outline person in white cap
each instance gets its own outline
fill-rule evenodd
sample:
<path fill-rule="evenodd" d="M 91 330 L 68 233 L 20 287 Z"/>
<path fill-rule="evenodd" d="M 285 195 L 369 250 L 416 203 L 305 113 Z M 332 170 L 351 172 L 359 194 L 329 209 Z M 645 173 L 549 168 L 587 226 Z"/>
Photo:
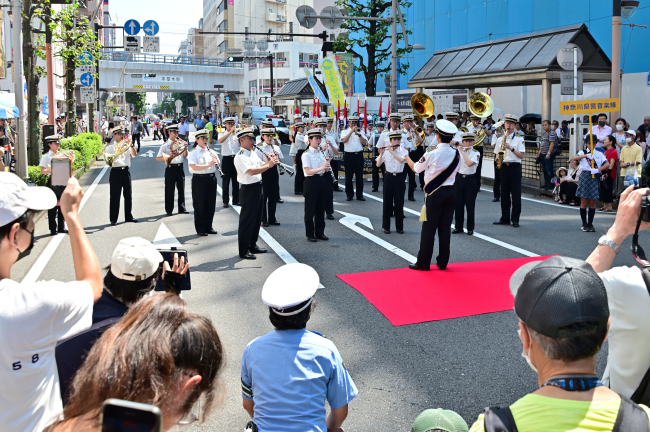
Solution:
<path fill-rule="evenodd" d="M 239 184 L 237 178 L 237 172 L 234 165 L 234 158 L 240 148 L 239 141 L 236 137 L 235 119 L 231 117 L 224 118 L 225 131 L 219 136 L 218 141 L 221 145 L 222 166 L 222 170 L 224 174 L 222 178 L 222 185 L 223 207 L 226 208 L 230 205 L 230 188 L 232 184 L 232 201 L 234 205 L 240 205 L 239 198 Z"/>
<path fill-rule="evenodd" d="M 304 131 L 305 125 L 303 122 L 297 122 L 293 124 L 295 133 L 290 150 L 289 155 L 293 157 L 294 164 L 293 168 L 295 173 L 294 180 L 294 195 L 302 195 L 303 191 L 303 185 L 305 178 L 302 163 L 302 155 L 308 147 L 305 141 Z"/>
<path fill-rule="evenodd" d="M 377 192 L 379 185 L 379 175 L 380 171 L 381 173 L 382 182 L 385 176 L 385 168 L 383 163 L 379 167 L 375 162 L 380 153 L 379 150 L 378 143 L 383 133 L 385 126 L 385 122 L 379 119 L 375 124 L 375 129 L 372 133 L 370 139 L 370 146 L 372 147 L 373 155 L 372 162 L 373 160 L 372 169 L 372 192 Z"/>
<path fill-rule="evenodd" d="M 44 187 L 28 187 L 17 175 L 0 172 L 0 281 L 0 370 L 0 428 L 4 431 L 41 431 L 63 410 L 54 353 L 56 342 L 91 327 L 93 305 L 102 295 L 101 268 L 79 218 L 78 211 L 83 194 L 76 178 L 71 178 L 60 199 L 60 206 L 68 227 L 76 281 L 70 282 L 45 281 L 20 283 L 11 279 L 11 269 L 14 263 L 30 253 L 34 245 L 35 215 L 39 212 L 54 207 L 57 202 L 54 192 Z"/>
<path fill-rule="evenodd" d="M 338 181 L 339 165 L 338 161 L 342 160 L 343 155 L 343 151 L 339 149 L 340 142 L 340 138 L 337 130 L 333 128 L 334 118 L 328 116 L 326 130 L 324 133 L 324 140 L 327 144 L 328 139 L 332 145 L 332 146 L 336 146 L 339 151 L 339 154 L 335 155 L 333 159 L 330 162 L 332 169 L 332 173 L 334 177 L 333 192 L 341 192 L 342 190 L 339 186 Z"/>
<path fill-rule="evenodd" d="M 325 215 L 327 207 L 327 199 L 333 197 L 333 193 L 331 190 L 331 168 L 329 162 L 321 148 L 322 133 L 320 129 L 314 128 L 307 133 L 310 145 L 307 151 L 302 154 L 302 164 L 305 176 L 304 189 L 304 220 L 307 240 L 314 243 L 318 239 L 327 241 L 328 237 L 324 235 L 325 223 Z M 328 149 L 327 143 L 322 148 Z"/>
<path fill-rule="evenodd" d="M 109 217 L 111 225 L 116 225 L 119 214 L 120 204 L 120 197 L 123 193 L 124 201 L 124 213 L 126 222 L 138 222 L 133 218 L 132 211 L 132 187 L 130 169 L 132 157 L 137 157 L 137 152 L 132 142 L 128 151 L 114 158 L 109 175 Z M 115 146 L 124 140 L 124 127 L 118 126 L 111 131 L 116 142 L 106 147 L 105 152 L 110 155 L 115 153 Z"/>
<path fill-rule="evenodd" d="M 274 271 L 265 282 L 262 292 L 262 301 L 270 309 L 269 318 L 275 329 L 249 343 L 242 356 L 241 375 L 243 406 L 253 420 L 248 426 L 251 430 L 268 431 L 318 431 L 343 432 L 341 426 L 348 414 L 348 404 L 357 396 L 358 391 L 347 370 L 335 345 L 318 333 L 305 329 L 314 308 L 314 297 L 319 285 L 319 276 L 312 267 L 299 263 L 285 265 Z M 326 417 L 325 403 L 326 399 L 331 409 L 330 415 Z"/>
<path fill-rule="evenodd" d="M 513 227 L 518 228 L 520 219 L 521 209 L 522 161 L 525 154 L 525 145 L 522 137 L 516 135 L 514 128 L 519 119 L 515 116 L 511 114 L 505 114 L 505 134 L 497 139 L 495 146 L 495 161 L 499 158 L 499 152 L 504 151 L 503 156 L 503 162 L 500 170 L 501 219 L 492 223 L 496 225 L 508 225 L 512 223 Z"/>
<path fill-rule="evenodd" d="M 176 156 L 166 165 L 164 174 L 165 196 L 165 211 L 168 216 L 172 216 L 174 208 L 174 188 L 178 193 L 178 214 L 189 214 L 185 206 L 185 179 L 184 160 L 188 157 L 189 143 L 185 142 L 186 146 L 184 151 Z M 160 162 L 165 162 L 164 154 L 169 158 L 172 154 L 174 144 L 179 140 L 186 141 L 186 138 L 181 138 L 180 129 L 180 125 L 176 124 L 170 124 L 167 128 L 169 138 L 159 149 L 156 160 Z"/>
<path fill-rule="evenodd" d="M 462 158 L 459 171 L 456 176 L 455 187 L 455 228 L 451 234 L 463 233 L 464 218 L 465 208 L 467 208 L 467 234 L 472 236 L 475 225 L 475 202 L 479 185 L 476 181 L 475 173 L 479 164 L 480 157 L 480 153 L 473 148 L 476 137 L 473 132 L 462 133 L 462 142 L 458 149 Z"/>
<path fill-rule="evenodd" d="M 99 337 L 119 320 L 138 301 L 153 291 L 156 286 L 158 279 L 162 276 L 167 291 L 179 294 L 182 277 L 189 268 L 189 262 L 185 262 L 185 257 L 179 257 L 176 253 L 172 268 L 151 242 L 140 237 L 132 237 L 120 240 L 112 255 L 111 264 L 107 266 L 104 278 L 104 287 L 101 297 L 93 306 L 92 325 L 90 329 L 72 337 L 59 342 L 56 347 L 56 361 L 62 400 L 66 406 L 70 395 L 72 379 L 81 366 L 91 348 Z"/>
<path fill-rule="evenodd" d="M 349 119 L 348 128 L 341 132 L 341 141 L 344 145 L 345 187 L 345 192 L 347 197 L 347 201 L 352 201 L 355 192 L 353 188 L 353 177 L 356 177 L 356 194 L 357 200 L 364 201 L 366 200 L 363 195 L 363 173 L 364 163 L 363 146 L 368 144 L 367 138 L 358 126 L 359 118 L 352 115 Z"/>
<path fill-rule="evenodd" d="M 49 147 L 49 151 L 41 157 L 40 163 L 39 163 L 41 174 L 48 175 L 47 187 L 51 187 L 51 162 L 59 150 L 61 143 L 61 135 L 53 135 L 45 138 L 44 140 Z M 62 214 L 59 206 L 56 206 L 49 210 L 48 211 L 48 223 L 51 235 L 56 235 L 57 233 L 69 233 L 65 228 L 63 214 Z"/>
<path fill-rule="evenodd" d="M 337 187 L 333 169 L 331 166 L 334 158 L 338 156 L 340 152 L 336 143 L 327 134 L 327 118 L 320 118 L 315 121 L 316 128 L 320 128 L 322 137 L 321 142 L 321 149 L 325 157 L 329 159 L 330 164 L 330 170 L 326 172 L 324 176 L 325 182 L 325 188 L 324 192 L 325 198 L 325 208 L 326 218 L 329 220 L 334 220 L 334 208 L 333 204 L 334 200 L 333 192 Z"/>
<path fill-rule="evenodd" d="M 423 140 L 419 135 L 415 133 L 414 120 L 413 115 L 407 115 L 403 117 L 403 128 L 402 147 L 409 152 L 409 157 L 414 160 L 419 160 L 424 153 L 422 144 Z M 414 194 L 417 182 L 415 174 L 410 167 L 406 167 L 406 172 L 408 180 L 408 201 L 415 201 Z M 424 188 L 424 175 L 423 171 L 419 176 L 419 180 L 421 189 Z"/>

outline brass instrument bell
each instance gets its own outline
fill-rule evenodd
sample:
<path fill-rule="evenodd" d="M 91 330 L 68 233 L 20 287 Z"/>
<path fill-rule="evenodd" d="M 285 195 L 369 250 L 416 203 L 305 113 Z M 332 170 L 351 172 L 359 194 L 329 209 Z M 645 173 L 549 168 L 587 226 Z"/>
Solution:
<path fill-rule="evenodd" d="M 416 114 L 422 118 L 429 118 L 434 115 L 435 108 L 434 104 L 431 98 L 423 93 L 417 93 L 412 96 L 411 101 L 411 106 L 413 110 Z"/>
<path fill-rule="evenodd" d="M 495 108 L 493 100 L 489 95 L 483 92 L 476 92 L 469 97 L 468 105 L 470 113 L 479 117 L 484 118 L 489 116 L 493 113 Z"/>

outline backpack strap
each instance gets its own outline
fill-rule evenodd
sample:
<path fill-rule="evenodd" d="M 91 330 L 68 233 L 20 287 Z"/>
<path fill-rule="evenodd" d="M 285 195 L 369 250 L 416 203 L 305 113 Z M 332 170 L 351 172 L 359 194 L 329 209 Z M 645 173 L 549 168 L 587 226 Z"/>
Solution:
<path fill-rule="evenodd" d="M 56 345 L 57 347 L 78 336 L 82 334 L 90 333 L 102 328 L 106 327 L 110 327 L 122 318 L 122 316 L 116 316 L 114 317 L 107 318 L 101 321 L 97 322 L 87 329 L 81 332 L 75 334 L 67 338 L 58 341 Z"/>
<path fill-rule="evenodd" d="M 649 432 L 649 419 L 647 413 L 638 405 L 626 397 L 621 396 L 621 403 L 612 432 Z"/>
<path fill-rule="evenodd" d="M 502 408 L 498 407 L 490 407 L 485 409 L 484 416 L 484 432 L 518 432 L 518 430 L 511 411 L 509 407 Z"/>

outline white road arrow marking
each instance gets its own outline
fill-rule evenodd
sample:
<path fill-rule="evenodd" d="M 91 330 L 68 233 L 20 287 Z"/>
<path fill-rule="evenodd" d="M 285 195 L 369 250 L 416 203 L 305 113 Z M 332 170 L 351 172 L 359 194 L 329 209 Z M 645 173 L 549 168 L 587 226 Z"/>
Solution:
<path fill-rule="evenodd" d="M 181 246 L 180 242 L 177 239 L 165 224 L 161 223 L 153 242 L 157 249 L 163 249 L 175 246 L 176 247 Z"/>
<path fill-rule="evenodd" d="M 370 229 L 373 229 L 371 222 L 368 218 L 336 210 L 345 216 L 339 220 L 340 223 L 389 251 L 414 264 L 418 258 L 404 251 L 376 236 L 368 232 L 356 225 L 358 223 L 365 226 Z"/>
<path fill-rule="evenodd" d="M 140 157 L 148 157 L 153 158 L 154 156 L 154 152 L 150 150 L 140 155 Z"/>

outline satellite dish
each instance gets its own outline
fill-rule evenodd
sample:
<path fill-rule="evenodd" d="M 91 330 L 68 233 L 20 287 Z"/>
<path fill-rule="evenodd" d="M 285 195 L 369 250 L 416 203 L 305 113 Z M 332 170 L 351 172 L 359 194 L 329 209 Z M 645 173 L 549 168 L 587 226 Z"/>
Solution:
<path fill-rule="evenodd" d="M 257 42 L 257 47 L 258 51 L 266 51 L 268 48 L 268 42 L 265 40 L 261 40 Z"/>
<path fill-rule="evenodd" d="M 344 20 L 342 19 L 343 15 L 339 9 L 333 6 L 327 6 L 321 11 L 320 16 L 327 16 L 327 18 L 321 18 L 321 22 L 323 26 L 331 30 L 339 28 L 343 23 Z"/>
<path fill-rule="evenodd" d="M 246 51 L 253 51 L 256 45 L 256 44 L 255 40 L 247 39 L 245 40 L 244 41 L 244 47 Z"/>
<path fill-rule="evenodd" d="M 317 22 L 317 18 L 306 18 L 307 15 L 313 16 L 316 15 L 315 9 L 307 5 L 303 5 L 296 9 L 296 16 L 301 26 L 310 29 L 316 26 Z"/>

